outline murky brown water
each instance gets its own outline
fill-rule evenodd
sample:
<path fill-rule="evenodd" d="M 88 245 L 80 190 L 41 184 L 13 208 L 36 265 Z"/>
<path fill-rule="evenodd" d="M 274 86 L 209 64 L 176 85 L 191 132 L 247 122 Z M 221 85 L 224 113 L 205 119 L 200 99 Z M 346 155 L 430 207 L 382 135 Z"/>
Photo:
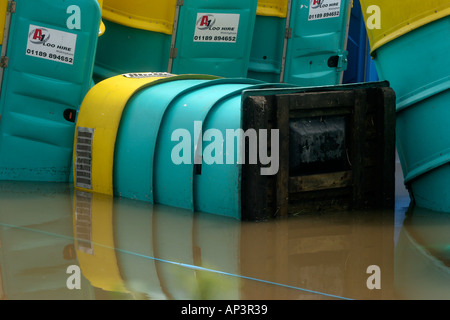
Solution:
<path fill-rule="evenodd" d="M 256 299 L 282 300 L 299 299 L 450 299 L 450 215 L 434 213 L 415 208 L 407 213 L 410 198 L 399 188 L 395 210 L 380 212 L 337 212 L 317 215 L 313 213 L 287 219 L 260 223 L 241 222 L 231 219 L 127 200 L 75 192 L 69 184 L 0 182 L 0 299 L 11 299 Z"/>

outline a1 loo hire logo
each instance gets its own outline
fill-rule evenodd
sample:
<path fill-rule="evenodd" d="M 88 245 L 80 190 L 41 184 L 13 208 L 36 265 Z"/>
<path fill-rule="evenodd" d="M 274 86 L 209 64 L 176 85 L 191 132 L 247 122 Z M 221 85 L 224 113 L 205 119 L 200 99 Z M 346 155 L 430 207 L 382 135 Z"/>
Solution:
<path fill-rule="evenodd" d="M 43 44 L 47 42 L 50 38 L 50 34 L 48 30 L 44 28 L 34 28 L 29 34 L 29 41 L 35 44 Z"/>
<path fill-rule="evenodd" d="M 75 52 L 77 40 L 77 34 L 30 24 L 28 34 L 26 51 L 26 55 L 37 58 L 49 60 L 56 62 L 68 64 L 73 64 L 74 62 Z"/>
<path fill-rule="evenodd" d="M 197 28 L 201 30 L 211 29 L 214 25 L 216 23 L 216 19 L 213 14 L 208 14 L 200 17 L 197 22 Z"/>
<path fill-rule="evenodd" d="M 321 7 L 322 3 L 323 5 L 324 0 L 311 0 L 311 6 L 313 9 Z"/>
<path fill-rule="evenodd" d="M 196 42 L 236 43 L 238 34 L 240 14 L 203 13 L 199 11 L 196 20 L 191 21 L 196 23 L 193 41 Z"/>

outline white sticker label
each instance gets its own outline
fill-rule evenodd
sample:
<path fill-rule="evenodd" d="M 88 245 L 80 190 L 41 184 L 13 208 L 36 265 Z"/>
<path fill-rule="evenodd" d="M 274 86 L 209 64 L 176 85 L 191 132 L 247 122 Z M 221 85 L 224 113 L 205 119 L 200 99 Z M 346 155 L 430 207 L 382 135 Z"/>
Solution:
<path fill-rule="evenodd" d="M 197 18 L 194 37 L 194 42 L 215 42 L 236 43 L 237 39 L 240 16 L 239 14 L 226 14 L 204 13 L 198 13 Z"/>
<path fill-rule="evenodd" d="M 310 0 L 310 5 L 309 16 L 308 20 L 317 20 L 331 18 L 340 17 L 341 0 Z"/>
<path fill-rule="evenodd" d="M 129 78 L 140 78 L 138 79 L 145 78 L 165 78 L 174 76 L 175 75 L 165 72 L 146 72 L 142 73 L 131 73 L 123 74 L 124 77 Z"/>
<path fill-rule="evenodd" d="M 33 25 L 30 25 L 27 44 L 26 55 L 45 59 L 68 64 L 74 64 L 74 58 L 76 45 L 77 35 L 72 33 L 62 31 Z"/>

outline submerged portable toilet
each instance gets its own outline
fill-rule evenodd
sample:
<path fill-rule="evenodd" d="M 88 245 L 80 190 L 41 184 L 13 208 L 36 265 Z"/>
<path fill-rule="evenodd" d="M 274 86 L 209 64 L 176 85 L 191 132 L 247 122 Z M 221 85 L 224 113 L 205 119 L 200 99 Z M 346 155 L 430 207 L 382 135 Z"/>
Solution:
<path fill-rule="evenodd" d="M 103 17 L 106 28 L 105 34 L 99 40 L 94 74 L 97 82 L 123 73 L 138 72 L 166 72 L 178 74 L 196 73 L 230 77 L 245 77 L 247 72 L 255 18 L 257 0 L 233 1 L 219 1 L 193 0 L 175 1 L 136 0 L 132 1 L 104 0 Z"/>
<path fill-rule="evenodd" d="M 396 118 L 397 132 L 397 148 L 406 183 L 417 206 L 436 211 L 450 212 L 450 165 L 449 103 L 450 99 L 450 65 L 447 60 L 450 49 L 450 2 L 446 0 L 433 0 L 427 1 L 413 0 L 406 2 L 401 1 L 361 0 L 363 14 L 367 23 L 368 34 L 379 77 L 389 81 L 397 96 Z"/>
<path fill-rule="evenodd" d="M 90 89 L 97 41 L 100 25 L 101 16 L 99 3 L 95 0 L 79 0 L 75 1 L 59 0 L 17 0 L 8 3 L 5 28 L 5 36 L 3 40 L 0 75 L 1 88 L 0 109 L 0 180 L 59 181 L 69 181 L 76 114 L 86 93 Z"/>
<path fill-rule="evenodd" d="M 240 216 L 239 200 L 240 194 L 234 189 L 239 173 L 237 160 L 238 154 L 233 155 L 232 164 L 217 167 L 225 177 L 212 197 L 219 202 L 213 203 L 210 197 L 202 197 L 198 202 L 195 198 L 194 179 L 208 179 L 208 175 L 204 170 L 201 177 L 194 177 L 194 170 L 201 170 L 203 132 L 207 132 L 208 125 L 217 130 L 223 130 L 223 138 L 226 128 L 240 128 L 240 98 L 243 90 L 267 85 L 255 80 L 219 78 L 201 75 L 186 75 L 176 76 L 164 73 L 133 74 L 121 75 L 104 80 L 91 89 L 83 102 L 77 122 L 74 152 L 74 183 L 78 190 L 114 195 L 192 210 L 210 204 L 217 213 L 236 217 Z M 220 116 L 215 116 L 219 109 L 228 110 Z M 195 148 L 191 149 L 191 143 L 196 141 Z M 219 153 L 217 157 L 226 156 Z"/>
<path fill-rule="evenodd" d="M 221 78 L 205 75 L 174 75 L 166 73 L 131 73 L 117 76 L 101 81 L 88 92 L 78 115 L 74 143 L 74 182 L 76 190 L 146 201 L 151 203 L 226 216 L 244 220 L 262 220 L 288 209 L 286 200 L 302 199 L 302 192 L 318 191 L 323 197 L 325 188 L 338 189 L 343 203 L 358 206 L 378 198 L 377 205 L 390 203 L 392 177 L 389 162 L 394 163 L 393 94 L 383 83 L 375 85 L 337 86 L 307 88 L 243 78 Z M 303 128 L 309 138 L 302 142 L 298 136 Z M 296 210 L 307 201 L 298 200 L 299 205 L 291 207 Z M 304 172 L 296 171 L 297 167 L 309 169 Z M 329 173 L 330 167 L 330 163 L 337 172 Z M 337 195 L 330 189 L 334 203 Z M 276 182 L 277 197 L 272 188 Z"/>
<path fill-rule="evenodd" d="M 248 77 L 268 81 L 274 81 L 295 84 L 301 86 L 315 86 L 341 84 L 342 76 L 347 64 L 347 57 L 346 44 L 351 0 L 268 0 L 259 2 L 257 19 L 252 46 Z"/>

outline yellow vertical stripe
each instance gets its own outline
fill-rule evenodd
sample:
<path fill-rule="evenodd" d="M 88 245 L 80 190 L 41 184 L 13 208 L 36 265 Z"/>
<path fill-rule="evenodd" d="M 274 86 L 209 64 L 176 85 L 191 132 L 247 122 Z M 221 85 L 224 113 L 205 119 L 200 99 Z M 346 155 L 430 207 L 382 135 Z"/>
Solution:
<path fill-rule="evenodd" d="M 4 31 L 6 16 L 7 8 L 8 4 L 8 0 L 0 0 L 0 45 L 2 45 L 3 41 Z"/>
<path fill-rule="evenodd" d="M 86 190 L 113 196 L 113 168 L 115 143 L 118 129 L 124 108 L 131 96 L 141 88 L 155 81 L 162 79 L 164 77 L 136 78 L 128 78 L 122 75 L 119 75 L 102 81 L 91 89 L 86 96 L 81 106 L 78 116 L 77 123 L 77 127 L 81 127 L 95 129 L 92 147 L 92 161 L 91 168 L 92 190 Z M 76 165 L 76 145 L 77 137 L 75 137 L 74 158 L 74 162 Z M 76 177 L 77 171 L 75 167 L 74 174 L 76 183 Z M 81 190 L 84 188 L 77 188 Z"/>

